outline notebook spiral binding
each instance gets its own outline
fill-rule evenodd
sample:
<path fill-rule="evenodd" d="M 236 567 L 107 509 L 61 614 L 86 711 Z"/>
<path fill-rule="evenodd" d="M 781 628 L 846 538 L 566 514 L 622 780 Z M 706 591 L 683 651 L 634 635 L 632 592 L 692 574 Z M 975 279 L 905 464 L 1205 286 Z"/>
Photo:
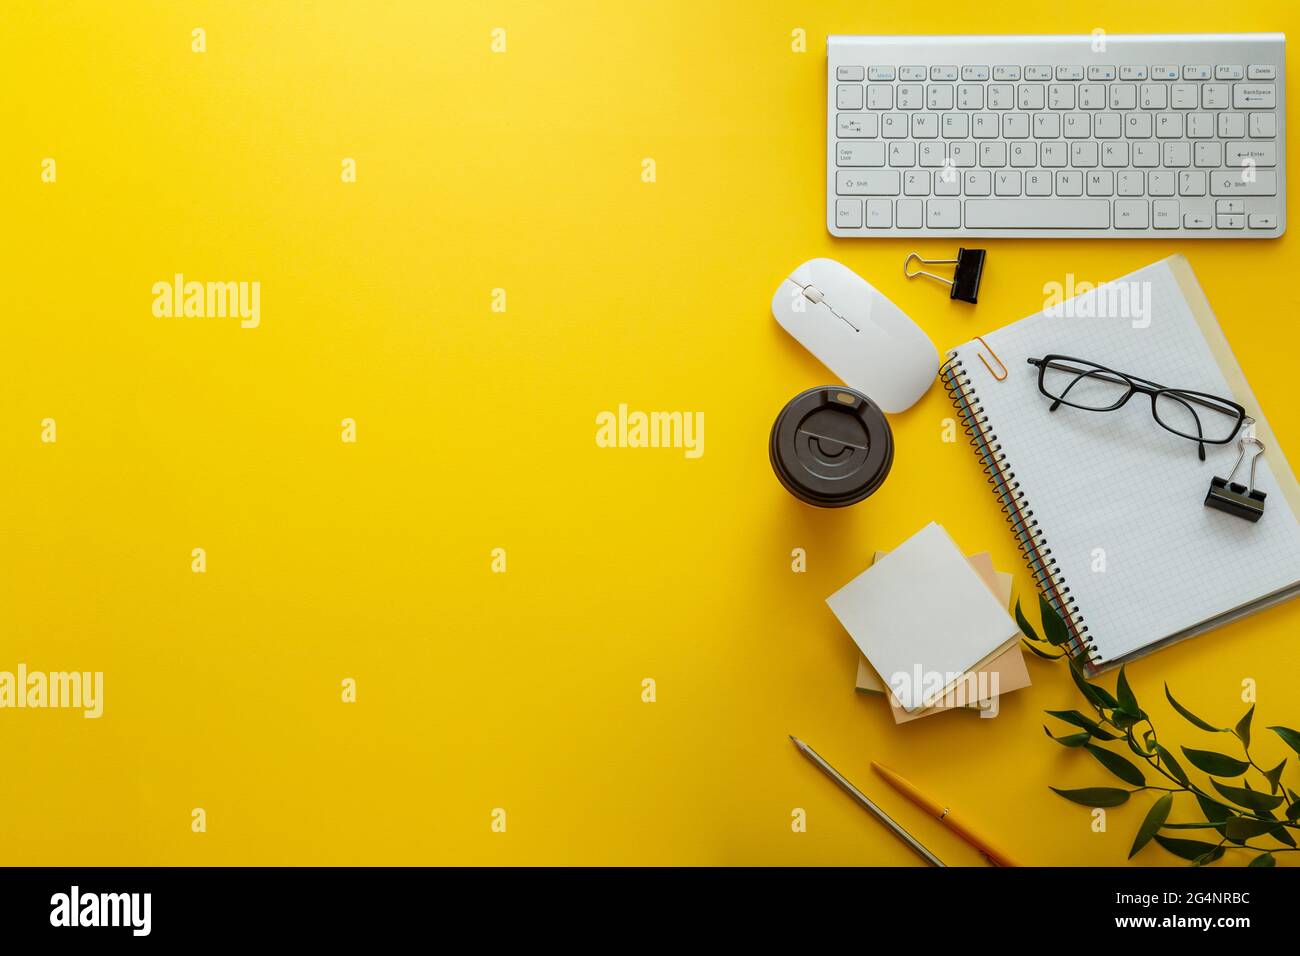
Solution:
<path fill-rule="evenodd" d="M 988 431 L 988 421 L 973 384 L 957 352 L 951 351 L 939 371 L 945 389 L 962 421 L 963 429 L 983 466 L 983 471 L 1001 505 L 1001 509 L 1015 536 L 1019 550 L 1026 561 L 1038 588 L 1068 626 L 1070 654 L 1077 659 L 1083 657 L 1090 672 L 1095 672 L 1100 664 L 1095 645 L 1068 586 L 1064 581 L 1030 504 L 1006 458 L 996 434 Z"/>

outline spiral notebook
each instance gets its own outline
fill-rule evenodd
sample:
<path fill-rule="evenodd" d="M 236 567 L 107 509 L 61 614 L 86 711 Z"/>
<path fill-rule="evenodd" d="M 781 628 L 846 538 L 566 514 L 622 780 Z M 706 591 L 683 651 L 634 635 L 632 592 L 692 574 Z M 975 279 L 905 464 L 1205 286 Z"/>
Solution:
<path fill-rule="evenodd" d="M 1078 297 L 1052 312 L 1039 313 L 951 350 L 940 373 L 1040 589 L 1069 625 L 1072 652 L 1086 657 L 1091 673 L 1101 671 L 1294 596 L 1300 589 L 1300 489 L 1185 257 L 1174 256 Z M 1167 432 L 1152 418 L 1150 401 L 1140 394 L 1116 411 L 1101 413 L 1063 406 L 1054 412 L 1038 388 L 1037 369 L 1026 362 L 1049 353 L 1069 355 L 1176 388 L 1234 397 L 1254 420 L 1253 431 L 1267 449 L 1257 462 L 1254 486 L 1267 494 L 1264 513 L 1256 524 L 1203 505 L 1212 477 L 1228 475 L 1239 455 L 1238 443 L 1207 446 L 1207 461 L 1199 461 L 1195 443 Z M 1241 469 L 1233 481 L 1244 481 L 1247 469 Z"/>

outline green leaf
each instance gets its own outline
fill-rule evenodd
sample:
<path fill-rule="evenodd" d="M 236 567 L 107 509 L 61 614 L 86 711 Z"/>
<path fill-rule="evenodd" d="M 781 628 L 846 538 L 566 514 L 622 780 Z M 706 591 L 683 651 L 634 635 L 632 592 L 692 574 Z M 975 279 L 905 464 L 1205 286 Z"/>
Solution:
<path fill-rule="evenodd" d="M 1091 735 L 1085 731 L 1078 733 L 1061 737 L 1057 737 L 1052 734 L 1049 728 L 1044 726 L 1045 733 L 1053 740 L 1066 747 L 1074 748 L 1079 747 L 1085 744 L 1091 739 Z"/>
<path fill-rule="evenodd" d="M 1121 666 L 1117 681 L 1116 691 L 1119 708 L 1127 714 L 1136 717 L 1140 717 L 1142 712 L 1126 676 L 1126 666 Z"/>
<path fill-rule="evenodd" d="M 1129 860 L 1146 845 L 1165 823 L 1172 807 L 1173 799 L 1173 794 L 1167 793 L 1162 796 L 1152 805 L 1139 829 L 1128 855 Z"/>
<path fill-rule="evenodd" d="M 1155 750 L 1163 767 L 1183 786 L 1189 785 L 1189 779 L 1181 766 L 1170 752 L 1158 743 L 1155 743 Z"/>
<path fill-rule="evenodd" d="M 1238 776 L 1244 773 L 1250 767 L 1249 763 L 1217 752 L 1181 747 L 1182 752 L 1192 765 L 1201 770 L 1214 776 L 1229 777 Z"/>
<path fill-rule="evenodd" d="M 1270 821 L 1238 816 L 1228 819 L 1225 825 L 1225 836 L 1234 842 L 1243 843 L 1252 838 L 1272 831 L 1278 825 Z"/>
<path fill-rule="evenodd" d="M 1153 837 L 1157 843 L 1173 854 L 1187 860 L 1200 862 L 1203 858 L 1207 862 L 1212 862 L 1222 856 L 1223 848 L 1207 842 L 1166 837 L 1158 834 Z"/>
<path fill-rule="evenodd" d="M 1173 696 L 1166 683 L 1165 688 L 1166 696 L 1170 703 L 1178 713 L 1194 725 L 1203 730 L 1217 733 L 1222 732 L 1226 732 L 1226 728 L 1219 728 L 1210 724 L 1193 714 L 1180 704 Z"/>
<path fill-rule="evenodd" d="M 1214 824 L 1221 835 L 1225 835 L 1225 822 L 1234 815 L 1228 807 L 1198 793 L 1195 797 L 1205 818 Z"/>
<path fill-rule="evenodd" d="M 1292 794 L 1293 801 L 1287 809 L 1286 814 L 1287 819 L 1292 822 L 1300 822 L 1300 799 L 1298 799 Z"/>
<path fill-rule="evenodd" d="M 1072 677 L 1079 689 L 1090 702 L 1096 707 L 1110 709 L 1118 706 L 1117 701 L 1104 688 L 1087 682 L 1082 673 L 1077 662 L 1071 657 L 1070 662 L 1070 669 Z"/>
<path fill-rule="evenodd" d="M 1236 735 L 1242 742 L 1247 749 L 1250 745 L 1250 733 L 1251 723 L 1255 709 L 1255 705 L 1253 703 L 1246 713 L 1237 724 L 1234 731 Z"/>
<path fill-rule="evenodd" d="M 1284 799 L 1280 796 L 1275 796 L 1248 789 L 1220 784 L 1218 780 L 1211 779 L 1211 785 L 1223 796 L 1233 803 L 1255 812 L 1269 812 L 1281 804 Z"/>
<path fill-rule="evenodd" d="M 1048 643 L 1057 646 L 1067 645 L 1070 637 L 1068 629 L 1064 621 L 1044 596 L 1040 592 L 1039 597 L 1040 612 L 1045 638 Z"/>
<path fill-rule="evenodd" d="M 1269 781 L 1272 793 L 1277 793 L 1281 788 L 1281 775 L 1288 759 L 1284 758 L 1273 770 L 1262 771 L 1265 778 Z"/>
<path fill-rule="evenodd" d="M 1131 792 L 1117 788 L 1097 787 L 1069 790 L 1064 790 L 1053 787 L 1048 787 L 1054 792 L 1063 797 L 1076 803 L 1089 807 L 1113 807 L 1121 805 L 1127 801 Z"/>
<path fill-rule="evenodd" d="M 1109 771 L 1127 783 L 1140 787 L 1145 785 L 1145 778 L 1140 769 L 1125 757 L 1093 744 L 1086 744 L 1085 749 L 1091 754 Z"/>
<path fill-rule="evenodd" d="M 1097 739 L 1108 741 L 1119 739 L 1117 736 L 1103 729 L 1098 722 L 1077 711 L 1045 711 L 1049 715 L 1089 731 Z"/>
<path fill-rule="evenodd" d="M 1263 853 L 1252 860 L 1247 867 L 1276 867 L 1276 861 L 1272 853 Z"/>
<path fill-rule="evenodd" d="M 1058 654 L 1051 654 L 1040 649 L 1027 639 L 1022 638 L 1022 645 L 1036 655 L 1041 658 L 1049 660 L 1059 660 L 1066 655 L 1062 653 Z"/>
<path fill-rule="evenodd" d="M 1286 727 L 1278 726 L 1274 726 L 1267 728 L 1273 731 L 1292 749 L 1300 754 L 1300 732 Z"/>
<path fill-rule="evenodd" d="M 1296 848 L 1296 842 L 1287 828 L 1280 824 L 1272 830 L 1270 835 L 1279 842 L 1293 848 Z"/>
<path fill-rule="evenodd" d="M 1039 642 L 1043 640 L 1041 639 L 1024 616 L 1021 607 L 1021 600 L 1018 595 L 1014 609 L 1014 616 L 1017 623 L 1025 637 L 1034 642 Z"/>

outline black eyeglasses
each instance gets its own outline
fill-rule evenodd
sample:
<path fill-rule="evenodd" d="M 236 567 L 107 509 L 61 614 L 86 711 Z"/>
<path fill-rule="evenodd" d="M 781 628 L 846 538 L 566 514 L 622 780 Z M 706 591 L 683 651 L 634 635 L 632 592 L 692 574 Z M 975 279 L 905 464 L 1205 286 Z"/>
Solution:
<path fill-rule="evenodd" d="M 1049 410 L 1055 412 L 1061 404 L 1092 411 L 1113 411 L 1123 406 L 1136 392 L 1150 396 L 1153 416 L 1162 427 L 1175 434 L 1197 442 L 1200 460 L 1206 460 L 1205 444 L 1226 444 L 1236 436 L 1246 418 L 1245 409 L 1236 402 L 1203 392 L 1167 388 L 1154 382 L 1083 360 L 1061 355 L 1049 354 L 1040 359 L 1030 358 L 1027 363 L 1039 369 L 1038 384 L 1041 392 L 1053 400 Z"/>

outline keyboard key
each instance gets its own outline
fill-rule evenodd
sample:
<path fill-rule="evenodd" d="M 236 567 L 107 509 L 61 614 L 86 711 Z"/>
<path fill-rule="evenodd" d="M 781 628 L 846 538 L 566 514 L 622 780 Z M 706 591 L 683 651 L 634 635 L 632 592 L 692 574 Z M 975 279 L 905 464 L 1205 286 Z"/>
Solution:
<path fill-rule="evenodd" d="M 1050 196 L 1052 192 L 1052 186 L 1053 178 L 1051 173 L 1043 170 L 1036 170 L 1025 173 L 1024 180 L 1026 196 Z"/>
<path fill-rule="evenodd" d="M 1243 138 L 1246 134 L 1246 124 L 1244 114 L 1236 113 L 1219 113 L 1218 118 L 1218 134 L 1220 138 Z M 1257 115 L 1271 116 L 1271 114 L 1251 114 L 1252 122 Z"/>
<path fill-rule="evenodd" d="M 878 142 L 841 142 L 837 144 L 836 155 L 836 165 L 842 167 L 880 167 L 884 165 L 885 159 L 885 152 L 884 143 Z"/>
<path fill-rule="evenodd" d="M 1105 81 L 1114 80 L 1116 76 L 1116 67 L 1108 65 L 1093 65 L 1088 67 L 1087 73 L 1089 80 L 1100 80 Z"/>
<path fill-rule="evenodd" d="M 918 199 L 901 199 L 896 201 L 895 208 L 895 220 L 897 228 L 914 229 L 919 229 L 923 227 L 923 202 Z"/>
<path fill-rule="evenodd" d="M 958 68 L 955 66 L 930 66 L 930 79 L 934 81 L 956 81 L 958 78 Z"/>
<path fill-rule="evenodd" d="M 923 168 L 941 167 L 945 165 L 946 151 L 944 144 L 937 142 L 927 142 L 919 144 L 918 164 Z"/>
<path fill-rule="evenodd" d="M 1238 83 L 1233 85 L 1233 109 L 1276 109 L 1276 99 L 1275 88 L 1273 84 L 1248 83 Z"/>
<path fill-rule="evenodd" d="M 1276 115 L 1271 113 L 1260 113 L 1256 112 L 1248 114 L 1249 122 L 1250 136 L 1258 138 L 1274 138 L 1277 134 Z"/>
<path fill-rule="evenodd" d="M 1216 218 L 1216 227 L 1220 229 L 1230 230 L 1241 229 L 1245 227 L 1245 216 L 1239 215 L 1218 215 Z"/>
<path fill-rule="evenodd" d="M 1029 115 L 1024 113 L 1005 113 L 1002 118 L 1002 136 L 1006 139 L 1024 139 L 1029 137 Z"/>
<path fill-rule="evenodd" d="M 956 199 L 931 199 L 926 201 L 926 228 L 958 228 L 961 224 L 961 202 Z"/>
<path fill-rule="evenodd" d="M 1171 107 L 1175 109 L 1194 109 L 1198 107 L 1199 99 L 1198 95 L 1199 89 L 1196 84 L 1176 83 L 1171 86 L 1170 101 Z"/>
<path fill-rule="evenodd" d="M 1211 78 L 1213 71 L 1211 67 L 1207 65 L 1185 65 L 1183 69 L 1183 78 L 1189 80 L 1207 80 Z"/>
<path fill-rule="evenodd" d="M 1137 103 L 1138 85 L 1130 83 L 1117 83 L 1109 87 L 1110 108 L 1114 110 L 1128 110 L 1135 109 Z"/>
<path fill-rule="evenodd" d="M 961 79 L 965 81 L 986 81 L 989 79 L 990 71 L 988 66 L 963 66 L 961 69 Z"/>
<path fill-rule="evenodd" d="M 1184 170 L 1179 173 L 1179 196 L 1205 196 L 1207 188 L 1206 172 L 1200 170 Z"/>
<path fill-rule="evenodd" d="M 966 224 L 968 229 L 1104 229 L 1110 227 L 1110 200 L 971 199 L 965 202 Z"/>
<path fill-rule="evenodd" d="M 1216 213 L 1223 214 L 1245 214 L 1245 201 L 1240 199 L 1218 199 L 1215 204 Z"/>
<path fill-rule="evenodd" d="M 1060 114 L 1042 112 L 1033 114 L 1033 134 L 1036 139 L 1054 139 L 1060 137 Z"/>
<path fill-rule="evenodd" d="M 900 193 L 901 181 L 900 173 L 896 170 L 884 170 L 859 171 L 841 170 L 836 172 L 836 194 L 842 196 L 895 196 Z"/>
<path fill-rule="evenodd" d="M 1151 67 L 1150 75 L 1152 79 L 1159 80 L 1175 80 L 1179 79 L 1181 72 L 1177 66 L 1161 65 L 1155 65 Z"/>
<path fill-rule="evenodd" d="M 1138 65 L 1125 65 L 1120 67 L 1120 80 L 1144 80 L 1148 79 L 1148 71 L 1146 66 Z"/>
<path fill-rule="evenodd" d="M 869 110 L 886 110 L 893 109 L 894 86 L 890 84 L 877 84 L 868 84 L 866 103 Z"/>
<path fill-rule="evenodd" d="M 1142 84 L 1140 88 L 1140 104 L 1143 109 L 1165 109 L 1168 105 L 1168 87 L 1163 84 Z"/>
<path fill-rule="evenodd" d="M 1193 139 L 1205 139 L 1214 136 L 1214 114 L 1208 113 L 1193 113 L 1186 116 L 1186 135 Z"/>
<path fill-rule="evenodd" d="M 1063 134 L 1065 138 L 1070 139 L 1088 138 L 1091 134 L 1091 118 L 1089 114 L 1083 113 L 1065 113 L 1063 117 Z"/>
<path fill-rule="evenodd" d="M 841 66 L 837 68 L 836 77 L 838 81 L 844 82 L 861 81 L 865 78 L 864 69 L 862 66 Z"/>
<path fill-rule="evenodd" d="M 1227 146 L 1227 158 L 1224 164 L 1231 167 L 1240 167 L 1246 165 L 1249 160 L 1257 167 L 1276 167 L 1276 145 L 1271 142 L 1229 142 Z"/>
<path fill-rule="evenodd" d="M 992 177 L 990 171 L 983 169 L 970 170 L 965 173 L 963 185 L 966 196 L 989 196 L 992 188 Z"/>
<path fill-rule="evenodd" d="M 1146 139 L 1151 137 L 1153 130 L 1153 113 L 1130 113 L 1126 116 L 1124 126 L 1125 137 L 1137 139 Z"/>
<path fill-rule="evenodd" d="M 1200 168 L 1217 168 L 1223 165 L 1223 143 L 1217 142 L 1199 142 L 1194 145 L 1194 165 Z"/>
<path fill-rule="evenodd" d="M 942 136 L 948 139 L 963 139 L 969 136 L 970 120 L 969 116 L 963 113 L 954 113 L 950 112 L 943 114 L 941 126 Z"/>
<path fill-rule="evenodd" d="M 1110 168 L 1125 168 L 1129 166 L 1129 144 L 1125 142 L 1106 142 L 1101 145 L 1101 160 L 1102 166 Z"/>
<path fill-rule="evenodd" d="M 1017 108 L 1026 111 L 1043 109 L 1045 105 L 1045 87 L 1040 84 L 1019 84 L 1017 88 Z"/>
<path fill-rule="evenodd" d="M 1219 80 L 1240 80 L 1245 78 L 1243 66 L 1237 65 L 1219 65 L 1215 67 L 1215 78 Z"/>
<path fill-rule="evenodd" d="M 1017 196 L 1021 195 L 1022 173 L 1017 170 L 1001 170 L 994 175 L 994 194 L 998 196 Z"/>
<path fill-rule="evenodd" d="M 1114 139 L 1120 137 L 1122 129 L 1121 116 L 1116 113 L 1098 113 L 1093 115 L 1093 136 L 1098 139 Z"/>
<path fill-rule="evenodd" d="M 1019 142 L 1011 144 L 1009 152 L 1009 161 L 1011 166 L 1017 168 L 1026 168 L 1038 165 L 1038 157 L 1037 144 L 1033 142 Z"/>
<path fill-rule="evenodd" d="M 1173 113 L 1156 114 L 1156 138 L 1167 139 L 1180 138 L 1184 135 L 1183 118 L 1182 114 Z"/>
<path fill-rule="evenodd" d="M 1076 108 L 1076 87 L 1070 84 L 1054 83 L 1048 86 L 1048 105 L 1051 110 L 1072 110 Z"/>
<path fill-rule="evenodd" d="M 1249 227 L 1253 229 L 1276 229 L 1278 220 L 1276 215 L 1255 213 L 1248 217 L 1249 223 Z"/>
<path fill-rule="evenodd" d="M 1243 176 L 1244 171 L 1233 171 L 1229 172 L 1217 171 L 1211 173 L 1211 194 L 1215 196 L 1276 196 L 1276 173 L 1271 170 L 1257 170 L 1252 181 Z"/>
<path fill-rule="evenodd" d="M 893 202 L 888 199 L 873 199 L 866 202 L 866 223 L 868 228 L 891 228 L 893 224 Z"/>
<path fill-rule="evenodd" d="M 1078 108 L 1086 110 L 1099 110 L 1107 107 L 1107 87 L 1101 84 L 1091 83 L 1086 83 L 1078 86 Z"/>
<path fill-rule="evenodd" d="M 1276 67 L 1272 65 L 1249 65 L 1247 72 L 1247 78 L 1251 80 L 1276 80 Z"/>
<path fill-rule="evenodd" d="M 1230 103 L 1230 87 L 1223 83 L 1208 83 L 1201 86 L 1201 108 L 1209 110 L 1219 110 L 1228 108 Z"/>
<path fill-rule="evenodd" d="M 841 138 L 876 138 L 879 134 L 879 117 L 873 114 L 837 114 L 837 136 Z"/>
<path fill-rule="evenodd" d="M 976 144 L 971 142 L 954 142 L 948 144 L 948 156 L 954 166 L 960 168 L 965 168 L 974 166 L 976 162 Z"/>
<path fill-rule="evenodd" d="M 1112 196 L 1114 192 L 1114 172 L 1107 170 L 1094 170 L 1087 173 L 1085 180 L 1086 195 L 1095 197 L 1106 196 Z"/>
<path fill-rule="evenodd" d="M 897 108 L 903 110 L 917 110 L 923 108 L 924 102 L 924 87 L 919 84 L 900 84 L 897 88 Z"/>
<path fill-rule="evenodd" d="M 1015 88 L 1010 84 L 991 84 L 987 87 L 988 93 L 987 107 L 991 110 L 1009 110 L 1015 108 Z"/>
<path fill-rule="evenodd" d="M 1175 179 L 1173 171 L 1163 170 L 1153 170 L 1147 173 L 1147 189 L 1148 195 L 1155 197 L 1163 196 L 1167 197 L 1175 195 Z"/>
<path fill-rule="evenodd" d="M 1007 144 L 1003 142 L 986 142 L 980 144 L 980 156 L 979 163 L 981 167 L 1004 167 L 1007 162 Z"/>
<path fill-rule="evenodd" d="M 1069 153 L 1068 144 L 1063 142 L 1046 142 L 1041 144 L 1040 151 L 1040 163 L 1045 167 L 1053 168 L 1062 167 L 1068 165 Z"/>
<path fill-rule="evenodd" d="M 992 139 L 1000 136 L 1000 123 L 998 114 L 992 113 L 978 113 L 973 115 L 972 136 L 977 139 Z"/>
<path fill-rule="evenodd" d="M 1070 165 L 1077 168 L 1088 168 L 1097 166 L 1099 162 L 1099 144 L 1093 141 L 1073 142 L 1070 147 Z"/>
<path fill-rule="evenodd" d="M 1051 80 L 1053 76 L 1053 72 L 1051 66 L 1038 65 L 1024 66 L 1024 76 L 1025 80 L 1034 81 L 1042 81 Z"/>
<path fill-rule="evenodd" d="M 863 87 L 859 85 L 838 85 L 837 90 L 837 109 L 843 110 L 852 109 L 861 109 L 863 105 Z"/>
<path fill-rule="evenodd" d="M 1132 165 L 1137 168 L 1146 168 L 1159 166 L 1159 144 L 1151 141 L 1140 141 L 1132 144 Z"/>
<path fill-rule="evenodd" d="M 894 81 L 896 69 L 892 66 L 871 66 L 869 72 L 869 79 L 873 81 Z"/>
<path fill-rule="evenodd" d="M 1209 229 L 1212 225 L 1212 218 L 1209 214 L 1201 213 L 1185 213 L 1183 221 L 1184 228 L 1191 229 Z"/>
<path fill-rule="evenodd" d="M 928 76 L 927 69 L 923 66 L 902 66 L 899 70 L 899 80 L 905 82 L 922 82 L 926 80 Z"/>
<path fill-rule="evenodd" d="M 1157 200 L 1152 202 L 1152 226 L 1157 229 L 1177 229 L 1181 223 L 1181 211 L 1179 203 L 1175 200 Z"/>
<path fill-rule="evenodd" d="M 1145 175 L 1139 170 L 1124 170 L 1117 173 L 1117 193 L 1121 196 L 1143 196 L 1145 192 Z"/>
<path fill-rule="evenodd" d="M 1083 173 L 1076 170 L 1059 170 L 1056 174 L 1056 196 L 1081 196 L 1083 192 Z"/>
<path fill-rule="evenodd" d="M 910 126 L 908 114 L 893 112 L 895 113 L 885 113 L 880 116 L 880 134 L 883 139 L 904 139 L 908 134 Z"/>
<path fill-rule="evenodd" d="M 953 108 L 954 100 L 954 87 L 949 84 L 930 84 L 927 88 L 927 108 L 931 110 L 947 110 Z"/>
<path fill-rule="evenodd" d="M 993 79 L 996 81 L 1015 81 L 1021 79 L 1021 67 L 1018 65 L 1006 65 L 1004 66 L 994 66 L 993 71 Z"/>
<path fill-rule="evenodd" d="M 916 165 L 916 144 L 912 142 L 898 142 L 889 144 L 888 151 L 888 166 L 898 168 L 909 168 Z"/>
<path fill-rule="evenodd" d="M 937 138 L 939 131 L 939 113 L 914 113 L 912 117 L 912 137 L 919 140 Z"/>
<path fill-rule="evenodd" d="M 1191 144 L 1185 141 L 1171 141 L 1163 143 L 1163 166 L 1170 168 L 1183 168 L 1191 165 Z"/>
<path fill-rule="evenodd" d="M 1056 68 L 1056 78 L 1060 80 L 1075 81 L 1082 80 L 1084 76 L 1084 71 L 1082 66 L 1068 65 L 1058 65 Z"/>
<path fill-rule="evenodd" d="M 835 209 L 835 225 L 840 228 L 861 228 L 863 224 L 863 204 L 861 200 L 855 199 L 837 199 Z"/>
<path fill-rule="evenodd" d="M 1114 224 L 1116 229 L 1149 229 L 1149 205 L 1146 200 L 1138 199 L 1116 199 L 1114 203 Z"/>
<path fill-rule="evenodd" d="M 975 84 L 960 84 L 957 89 L 957 108 L 963 110 L 978 110 L 984 108 L 984 86 Z"/>
<path fill-rule="evenodd" d="M 913 169 L 905 171 L 903 182 L 904 187 L 903 191 L 905 196 L 926 196 L 930 194 L 931 173 L 927 170 Z"/>

